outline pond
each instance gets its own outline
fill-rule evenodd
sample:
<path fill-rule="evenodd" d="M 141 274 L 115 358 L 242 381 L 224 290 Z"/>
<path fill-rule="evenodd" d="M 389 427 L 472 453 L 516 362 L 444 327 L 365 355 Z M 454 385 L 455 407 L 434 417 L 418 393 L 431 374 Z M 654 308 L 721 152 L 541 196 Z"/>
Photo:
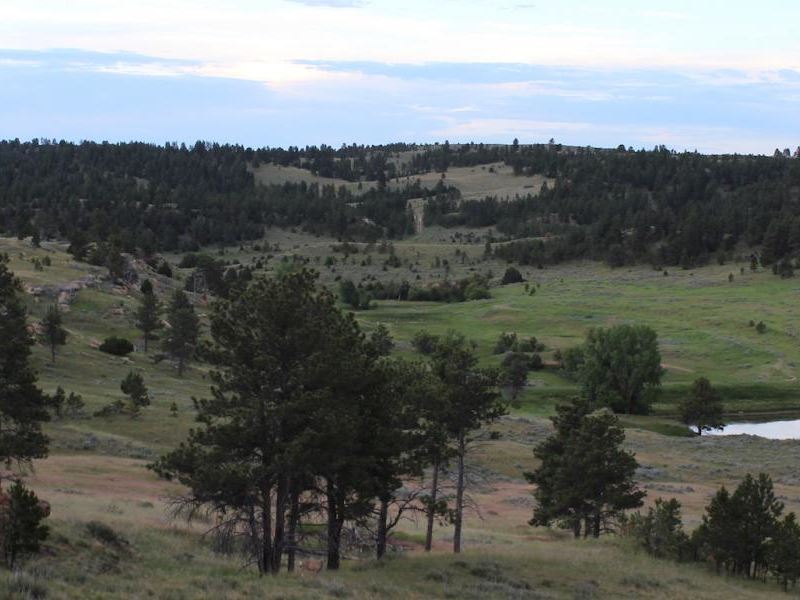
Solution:
<path fill-rule="evenodd" d="M 735 435 L 742 434 L 753 435 L 771 439 L 785 440 L 788 439 L 800 439 L 800 419 L 795 420 L 786 420 L 763 422 L 736 422 L 728 424 L 722 431 L 715 431 L 703 434 L 718 435 Z"/>

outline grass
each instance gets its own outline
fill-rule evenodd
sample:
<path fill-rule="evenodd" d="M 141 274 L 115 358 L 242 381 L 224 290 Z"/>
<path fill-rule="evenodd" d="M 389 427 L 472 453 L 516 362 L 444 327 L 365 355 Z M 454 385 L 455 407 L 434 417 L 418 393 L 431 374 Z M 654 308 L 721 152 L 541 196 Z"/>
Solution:
<path fill-rule="evenodd" d="M 580 264 L 549 270 L 528 277 L 536 288 L 535 296 L 526 295 L 523 283 L 492 289 L 493 299 L 457 304 L 382 302 L 373 310 L 357 314 L 362 321 L 386 323 L 402 351 L 409 351 L 408 343 L 415 332 L 424 329 L 439 335 L 454 329 L 477 341 L 483 360 L 493 362 L 491 351 L 497 337 L 504 331 L 515 331 L 520 336 L 534 335 L 548 346 L 544 358 L 551 358 L 552 351 L 580 344 L 590 327 L 606 327 L 620 323 L 643 323 L 657 330 L 665 369 L 663 398 L 653 406 L 657 414 L 674 414 L 674 403 L 696 377 L 705 376 L 718 386 L 731 412 L 800 411 L 800 397 L 796 392 L 797 365 L 800 360 L 798 329 L 800 286 L 795 280 L 782 280 L 767 273 L 747 274 L 727 283 L 727 274 L 731 267 L 709 267 L 691 272 L 679 272 L 668 277 L 644 268 L 613 271 L 597 265 Z M 542 372 L 533 375 L 534 384 L 523 397 L 523 405 L 546 396 L 565 397 L 575 392 L 574 385 L 550 373 Z M 768 331 L 760 335 L 749 323 L 750 319 L 767 323 Z"/>
<path fill-rule="evenodd" d="M 537 466 L 531 448 L 550 433 L 548 418 L 556 403 L 578 392 L 576 385 L 550 369 L 533 373 L 517 408 L 493 426 L 500 439 L 478 443 L 470 459 L 473 497 L 481 511 L 468 514 L 465 532 L 466 555 L 456 558 L 447 554 L 452 529 L 436 528 L 436 550 L 431 557 L 412 552 L 380 566 L 372 561 L 349 562 L 340 574 L 260 579 L 234 559 L 215 555 L 200 535 L 205 525 L 168 520 L 166 498 L 180 489 L 155 477 L 145 465 L 184 438 L 194 419 L 191 397 L 208 394 L 208 366 L 194 363 L 184 378 L 177 378 L 174 365 L 137 351 L 124 359 L 98 352 L 91 344 L 114 334 L 140 342 L 132 320 L 139 294 L 102 283 L 80 291 L 63 318 L 70 337 L 52 366 L 46 347 L 36 346 L 33 359 L 46 392 L 60 386 L 83 395 L 89 413 L 83 418 L 52 421 L 45 427 L 52 440 L 51 457 L 37 463 L 28 483 L 54 507 L 49 551 L 0 583 L 2 597 L 102 598 L 151 596 L 160 598 L 333 597 L 371 598 L 486 597 L 537 598 L 696 597 L 700 598 L 767 597 L 775 587 L 719 578 L 703 567 L 656 562 L 630 548 L 624 541 L 573 542 L 560 533 L 528 527 L 532 508 L 531 489 L 521 475 Z M 799 443 L 744 437 L 685 437 L 686 430 L 672 419 L 675 404 L 695 377 L 705 374 L 720 389 L 730 414 L 780 414 L 800 410 L 796 388 L 798 295 L 800 283 L 763 273 L 739 274 L 738 266 L 714 266 L 664 275 L 645 268 L 611 270 L 589 262 L 542 270 L 521 269 L 536 294 L 526 295 L 523 284 L 493 288 L 491 300 L 454 304 L 384 302 L 356 315 L 367 330 L 386 323 L 396 340 L 398 355 L 415 356 L 409 340 L 420 328 L 441 334 L 453 328 L 476 340 L 484 364 L 499 363 L 491 348 L 502 331 L 535 336 L 547 345 L 545 356 L 581 342 L 588 328 L 630 321 L 649 324 L 658 331 L 667 372 L 654 417 L 624 417 L 628 446 L 642 466 L 641 482 L 651 503 L 658 496 L 679 498 L 690 527 L 698 523 L 707 499 L 721 483 L 732 487 L 748 472 L 769 471 L 788 510 L 800 510 Z M 300 255 L 322 270 L 321 281 L 334 286 L 336 277 L 399 279 L 417 271 L 423 284 L 490 270 L 499 277 L 506 265 L 483 257 L 482 239 L 433 228 L 394 246 L 405 266 L 383 272 L 380 254 L 372 249 L 373 265 L 360 266 L 365 249 L 332 271 L 320 266 L 334 241 L 297 232 L 270 230 L 267 239 L 282 246 L 265 271 L 274 270 L 281 256 Z M 27 242 L 1 239 L 0 252 L 9 252 L 13 268 L 29 286 L 43 286 L 43 296 L 29 301 L 33 319 L 39 319 L 60 285 L 100 273 L 100 269 L 72 262 L 59 243 L 33 250 Z M 137 418 L 99 419 L 88 415 L 121 395 L 118 384 L 130 369 L 142 370 L 155 401 Z M 115 545 L 98 539 L 86 526 L 93 521 L 104 523 L 128 542 Z M 250 246 L 226 249 L 223 258 L 247 263 L 262 254 Z M 397 536 L 413 544 L 422 540 L 423 523 L 403 522 Z M 449 273 L 432 265 L 437 257 L 454 259 L 456 249 L 467 258 L 452 261 Z M 182 283 L 161 278 L 157 288 L 162 297 Z M 37 272 L 31 258 L 51 256 L 52 266 Z M 749 319 L 766 321 L 768 331 L 761 336 L 749 324 Z M 172 401 L 179 405 L 178 417 L 169 416 Z"/>

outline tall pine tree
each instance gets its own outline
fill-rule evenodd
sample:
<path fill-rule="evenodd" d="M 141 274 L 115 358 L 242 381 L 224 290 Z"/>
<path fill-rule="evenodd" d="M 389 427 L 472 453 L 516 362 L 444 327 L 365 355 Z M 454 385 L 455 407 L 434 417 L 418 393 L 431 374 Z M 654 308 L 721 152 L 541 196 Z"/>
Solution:
<path fill-rule="evenodd" d="M 0 338 L 3 342 L 0 346 L 0 423 L 0 460 L 7 463 L 28 461 L 35 458 L 44 458 L 47 454 L 48 440 L 41 430 L 41 423 L 49 419 L 46 398 L 36 384 L 36 376 L 29 363 L 31 348 L 34 342 L 27 328 L 27 312 L 22 298 L 21 284 L 8 269 L 8 257 L 0 254 Z"/>
<path fill-rule="evenodd" d="M 194 354 L 197 345 L 199 334 L 199 320 L 189 299 L 183 291 L 177 289 L 170 302 L 167 312 L 168 321 L 170 326 L 163 341 L 163 349 L 178 360 L 178 375 L 182 377 L 186 364 Z"/>
<path fill-rule="evenodd" d="M 136 314 L 136 326 L 142 331 L 144 340 L 144 348 L 145 354 L 148 350 L 148 344 L 153 333 L 162 327 L 160 316 L 161 310 L 161 306 L 149 279 L 145 279 L 140 288 L 142 295 L 141 303 Z"/>

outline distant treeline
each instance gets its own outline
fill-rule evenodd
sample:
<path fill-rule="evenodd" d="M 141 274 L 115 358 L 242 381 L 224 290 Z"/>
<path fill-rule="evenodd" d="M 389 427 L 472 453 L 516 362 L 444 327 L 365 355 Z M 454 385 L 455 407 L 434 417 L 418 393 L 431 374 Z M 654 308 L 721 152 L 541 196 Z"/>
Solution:
<path fill-rule="evenodd" d="M 407 199 L 458 191 L 439 185 L 437 191 L 427 191 L 416 183 L 397 190 L 373 189 L 357 196 L 345 189 L 300 182 L 268 186 L 257 185 L 248 167 L 260 152 L 238 146 L 198 143 L 192 146 L 169 144 L 158 146 L 141 143 L 114 144 L 85 142 L 80 144 L 34 140 L 26 143 L 15 141 L 0 141 L 0 234 L 67 239 L 81 248 L 90 242 L 111 241 L 124 250 L 150 253 L 159 250 L 191 251 L 208 244 L 230 244 L 261 237 L 265 226 L 304 227 L 311 232 L 349 239 L 373 241 L 383 238 L 399 238 L 413 230 L 413 220 L 407 210 Z"/>
<path fill-rule="evenodd" d="M 209 243 L 229 244 L 261 236 L 264 226 L 302 227 L 310 232 L 361 241 L 403 237 L 414 230 L 407 202 L 410 198 L 427 198 L 425 218 L 427 225 L 491 227 L 508 243 L 494 247 L 498 257 L 525 264 L 546 264 L 574 258 L 604 259 L 614 266 L 646 260 L 655 264 L 692 266 L 732 252 L 737 245 L 762 246 L 761 261 L 766 264 L 800 254 L 800 161 L 787 150 L 773 156 L 677 154 L 662 146 L 651 150 L 576 148 L 553 144 L 521 145 L 443 144 L 421 147 L 409 145 L 257 149 L 197 142 L 194 146 L 55 142 L 0 142 L 0 229 L 6 234 L 69 238 L 84 231 L 92 242 L 115 239 L 126 250 L 190 250 Z M 432 191 L 416 183 L 392 190 L 385 184 L 393 177 L 458 166 L 484 165 L 502 161 L 520 175 L 541 174 L 556 180 L 535 196 L 462 201 L 458 191 L 441 180 Z M 259 187 L 248 167 L 267 161 L 307 168 L 320 175 L 378 182 L 362 195 L 344 188 L 300 183 Z"/>

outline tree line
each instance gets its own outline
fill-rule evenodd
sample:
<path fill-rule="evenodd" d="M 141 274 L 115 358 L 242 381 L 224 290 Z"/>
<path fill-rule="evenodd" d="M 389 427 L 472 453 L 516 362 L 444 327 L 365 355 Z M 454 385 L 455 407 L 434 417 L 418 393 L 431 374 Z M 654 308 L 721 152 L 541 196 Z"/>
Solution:
<path fill-rule="evenodd" d="M 198 142 L 194 146 L 90 143 L 0 141 L 0 231 L 11 235 L 69 239 L 77 250 L 96 242 L 110 243 L 126 251 L 193 250 L 208 244 L 231 244 L 260 237 L 265 226 L 300 226 L 313 233 L 366 241 L 412 234 L 415 226 L 406 201 L 426 197 L 426 222 L 448 226 L 492 226 L 508 240 L 520 241 L 495 246 L 496 257 L 523 264 L 546 265 L 578 257 L 605 260 L 614 266 L 647 261 L 655 265 L 695 266 L 715 257 L 724 262 L 738 245 L 762 246 L 761 262 L 767 265 L 796 258 L 800 251 L 800 222 L 792 211 L 800 178 L 800 160 L 781 151 L 777 156 L 679 154 L 660 146 L 652 150 L 575 148 L 556 144 L 508 145 L 363 146 L 262 149 Z M 520 175 L 543 174 L 556 180 L 535 196 L 461 201 L 459 191 L 440 180 L 435 189 L 425 189 L 417 180 L 391 189 L 385 182 L 400 175 L 389 155 L 400 151 L 412 151 L 405 174 L 502 161 Z M 257 186 L 250 167 L 267 160 L 351 179 L 375 176 L 376 187 L 356 194 L 346 188 L 305 183 Z"/>

